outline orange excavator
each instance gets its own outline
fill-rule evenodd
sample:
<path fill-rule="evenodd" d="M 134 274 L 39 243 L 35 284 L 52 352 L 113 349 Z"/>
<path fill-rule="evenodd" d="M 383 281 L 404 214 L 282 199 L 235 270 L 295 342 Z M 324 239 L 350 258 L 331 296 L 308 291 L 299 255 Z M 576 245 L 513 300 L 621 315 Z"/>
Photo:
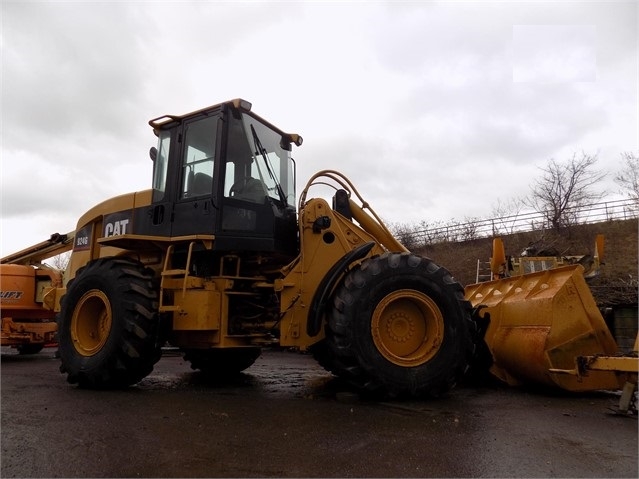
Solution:
<path fill-rule="evenodd" d="M 48 308 L 44 301 L 45 292 L 52 288 L 63 287 L 63 272 L 42 263 L 43 260 L 70 250 L 73 245 L 73 234 L 62 235 L 54 234 L 49 239 L 0 260 L 0 294 L 1 328 L 0 345 L 16 348 L 20 354 L 34 354 L 39 352 L 46 346 L 57 346 L 56 339 L 57 326 L 55 322 L 56 313 L 52 304 Z"/>

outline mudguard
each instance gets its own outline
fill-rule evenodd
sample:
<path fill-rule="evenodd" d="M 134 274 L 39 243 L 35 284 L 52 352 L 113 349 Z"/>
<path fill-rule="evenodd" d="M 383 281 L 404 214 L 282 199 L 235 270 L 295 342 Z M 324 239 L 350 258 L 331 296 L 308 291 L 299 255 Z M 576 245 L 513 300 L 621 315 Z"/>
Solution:
<path fill-rule="evenodd" d="M 369 242 L 353 250 L 346 254 L 336 263 L 331 268 L 324 277 L 318 287 L 313 297 L 309 311 L 307 325 L 307 332 L 310 337 L 316 336 L 320 332 L 322 319 L 325 311 L 325 307 L 330 295 L 338 281 L 346 271 L 349 266 L 354 262 L 365 257 L 376 244 L 373 242 Z"/>

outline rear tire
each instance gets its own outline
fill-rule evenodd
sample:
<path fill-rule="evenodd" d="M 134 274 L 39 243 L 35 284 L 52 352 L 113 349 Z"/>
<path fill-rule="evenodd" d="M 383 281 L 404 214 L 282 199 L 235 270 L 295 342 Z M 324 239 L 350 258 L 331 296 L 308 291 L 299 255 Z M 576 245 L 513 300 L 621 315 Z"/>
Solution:
<path fill-rule="evenodd" d="M 62 363 L 59 370 L 67 375 L 67 382 L 88 388 L 114 388 L 125 387 L 138 382 L 152 371 L 154 364 L 162 357 L 158 339 L 157 293 L 153 286 L 153 271 L 139 263 L 125 258 L 102 258 L 91 262 L 77 272 L 75 278 L 69 281 L 66 292 L 61 301 L 61 311 L 58 319 L 59 351 Z"/>
<path fill-rule="evenodd" d="M 326 328 L 326 340 L 331 359 L 326 361 L 331 371 L 365 392 L 394 397 L 407 396 L 439 396 L 453 387 L 466 371 L 474 350 L 470 303 L 465 301 L 463 287 L 453 279 L 448 272 L 429 259 L 406 253 L 387 253 L 367 260 L 347 273 L 334 295 L 334 302 Z"/>
<path fill-rule="evenodd" d="M 21 344 L 16 347 L 17 350 L 20 355 L 30 355 L 39 353 L 44 348 L 44 344 Z"/>
<path fill-rule="evenodd" d="M 233 376 L 250 367 L 257 359 L 261 353 L 261 349 L 256 347 L 249 347 L 239 348 L 200 349 L 191 349 L 185 350 L 184 360 L 191 363 L 191 368 L 201 370 L 202 373 L 213 378 L 224 378 Z"/>

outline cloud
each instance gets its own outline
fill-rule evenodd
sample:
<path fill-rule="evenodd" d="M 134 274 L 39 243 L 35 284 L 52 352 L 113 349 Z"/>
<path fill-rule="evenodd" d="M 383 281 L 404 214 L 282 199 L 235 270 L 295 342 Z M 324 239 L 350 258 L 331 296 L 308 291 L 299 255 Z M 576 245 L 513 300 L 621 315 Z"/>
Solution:
<path fill-rule="evenodd" d="M 80 139 L 107 132 L 117 136 L 125 135 L 131 128 L 130 122 L 144 97 L 141 93 L 144 85 L 140 82 L 146 67 L 146 58 L 140 55 L 136 46 L 137 28 L 124 4 L 76 3 L 7 3 L 5 13 L 12 20 L 3 22 L 3 91 L 11 94 L 3 94 L 3 115 L 11 119 L 11 124 L 2 135 L 10 147 L 20 148 L 24 145 L 47 140 L 46 136 L 74 135 Z M 35 133 L 43 136 L 36 138 L 31 137 Z"/>
<path fill-rule="evenodd" d="M 566 25 L 514 25 L 513 30 L 514 56 L 515 60 L 513 67 L 513 81 L 518 82 L 537 82 L 541 83 L 595 81 L 597 77 L 596 68 L 596 53 L 595 46 L 596 26 Z"/>
<path fill-rule="evenodd" d="M 294 152 L 298 167 L 298 190 L 315 171 L 332 167 L 345 172 L 380 215 L 396 223 L 490 215 L 492 203 L 525 194 L 539 167 L 552 157 L 560 161 L 577 152 L 599 153 L 601 169 L 616 170 L 620 152 L 638 149 L 636 3 L 558 2 L 294 2 L 2 2 L 2 75 L 2 250 L 10 252 L 50 236 L 54 217 L 64 231 L 87 209 L 108 197 L 150 187 L 151 167 L 147 149 L 156 142 L 147 120 L 166 114 L 181 114 L 239 96 L 252 102 L 255 111 L 283 129 L 303 134 L 305 144 Z M 554 66 L 538 63 L 538 50 L 555 60 Z M 531 81 L 513 82 L 513 73 L 524 75 Z M 561 82 L 546 80 L 556 73 Z M 593 82 L 593 57 L 596 62 L 596 78 Z M 34 219 L 28 229 L 23 218 Z M 556 60 L 566 67 L 560 73 Z"/>

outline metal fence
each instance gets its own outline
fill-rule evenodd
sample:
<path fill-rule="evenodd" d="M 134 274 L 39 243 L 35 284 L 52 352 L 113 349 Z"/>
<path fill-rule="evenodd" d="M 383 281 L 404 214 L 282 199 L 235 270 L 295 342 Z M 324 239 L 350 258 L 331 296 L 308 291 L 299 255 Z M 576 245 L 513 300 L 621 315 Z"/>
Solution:
<path fill-rule="evenodd" d="M 525 212 L 513 215 L 489 219 L 466 219 L 462 222 L 452 221 L 442 225 L 427 225 L 423 228 L 417 228 L 411 231 L 401 231 L 397 232 L 400 238 L 405 235 L 411 235 L 413 241 L 428 244 L 443 242 L 455 242 L 520 232 L 549 229 L 553 228 L 547 219 L 549 215 L 542 212 Z M 567 210 L 564 215 L 570 219 L 570 224 L 588 224 L 616 220 L 627 220 L 639 217 L 639 208 L 636 201 L 626 199 L 605 202 L 583 206 L 577 209 Z"/>

